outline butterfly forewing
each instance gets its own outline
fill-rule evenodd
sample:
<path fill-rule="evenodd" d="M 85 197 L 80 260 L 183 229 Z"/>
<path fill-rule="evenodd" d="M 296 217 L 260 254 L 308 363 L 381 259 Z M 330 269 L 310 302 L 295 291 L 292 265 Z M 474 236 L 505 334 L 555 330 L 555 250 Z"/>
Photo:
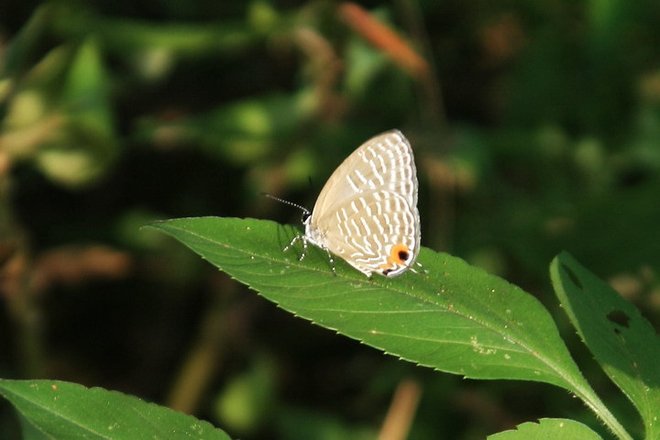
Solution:
<path fill-rule="evenodd" d="M 399 130 L 392 130 L 374 137 L 364 143 L 349 156 L 344 161 L 334 172 L 326 183 L 318 197 L 312 213 L 312 223 L 316 215 L 334 210 L 334 204 L 341 204 L 345 199 L 353 197 L 357 193 L 385 190 L 395 192 L 405 197 L 410 206 L 417 207 L 417 181 L 415 165 L 411 147 L 407 140 Z"/>

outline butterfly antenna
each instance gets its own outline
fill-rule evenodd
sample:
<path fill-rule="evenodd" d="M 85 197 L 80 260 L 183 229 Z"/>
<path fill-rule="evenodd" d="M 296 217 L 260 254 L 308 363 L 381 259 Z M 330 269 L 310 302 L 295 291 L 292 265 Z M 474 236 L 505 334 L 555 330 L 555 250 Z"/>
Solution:
<path fill-rule="evenodd" d="M 280 202 L 284 204 L 298 208 L 306 214 L 310 214 L 310 211 L 306 208 L 301 205 L 295 203 L 272 195 L 268 193 L 262 193 L 262 195 L 269 198 Z"/>

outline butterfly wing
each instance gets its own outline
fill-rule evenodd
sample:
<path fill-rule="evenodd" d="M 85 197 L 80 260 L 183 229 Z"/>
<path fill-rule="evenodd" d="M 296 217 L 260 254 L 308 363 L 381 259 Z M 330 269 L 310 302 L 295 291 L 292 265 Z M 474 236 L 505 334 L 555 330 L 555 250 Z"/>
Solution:
<path fill-rule="evenodd" d="M 417 181 L 415 164 L 411 146 L 403 134 L 398 130 L 391 130 L 376 136 L 365 142 L 343 161 L 329 178 L 318 197 L 312 213 L 312 223 L 315 215 L 320 216 L 333 210 L 335 204 L 342 204 L 347 199 L 361 193 L 380 190 L 390 191 L 402 195 L 407 201 L 410 206 L 417 206 Z"/>
<path fill-rule="evenodd" d="M 346 200 L 331 213 L 319 220 L 318 232 L 322 235 L 325 246 L 328 250 L 344 259 L 357 269 L 369 276 L 374 272 L 388 276 L 395 276 L 404 272 L 415 260 L 419 251 L 420 234 L 419 223 L 419 215 L 416 207 L 409 205 L 406 198 L 397 193 L 385 191 L 377 191 L 372 193 L 360 194 Z"/>
<path fill-rule="evenodd" d="M 375 272 L 388 276 L 400 275 L 414 262 L 419 250 L 420 235 L 419 216 L 417 208 L 417 180 L 413 154 L 409 142 L 397 129 L 374 137 L 355 150 L 334 172 L 324 187 L 313 210 L 308 233 L 312 241 L 341 257 L 368 276 Z"/>

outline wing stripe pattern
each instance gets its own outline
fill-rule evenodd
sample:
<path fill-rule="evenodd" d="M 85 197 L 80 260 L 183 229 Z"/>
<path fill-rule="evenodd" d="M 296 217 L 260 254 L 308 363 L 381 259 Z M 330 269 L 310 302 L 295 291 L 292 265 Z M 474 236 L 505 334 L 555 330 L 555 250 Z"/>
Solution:
<path fill-rule="evenodd" d="M 419 251 L 420 241 L 420 225 L 417 207 L 417 178 L 412 150 L 406 138 L 397 129 L 379 135 L 367 141 L 358 148 L 337 168 L 324 187 L 306 224 L 304 239 L 344 259 L 350 264 L 368 276 L 377 273 L 388 276 L 397 276 L 406 271 L 414 262 Z"/>

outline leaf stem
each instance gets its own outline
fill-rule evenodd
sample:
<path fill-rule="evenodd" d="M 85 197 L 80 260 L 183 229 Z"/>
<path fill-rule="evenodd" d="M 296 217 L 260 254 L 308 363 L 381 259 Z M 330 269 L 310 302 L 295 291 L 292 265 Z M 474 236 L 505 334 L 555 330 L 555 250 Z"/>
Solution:
<path fill-rule="evenodd" d="M 618 438 L 622 440 L 633 440 L 632 437 L 619 422 L 615 416 L 613 415 L 591 387 L 585 381 L 585 385 L 574 384 L 575 395 L 582 400 L 611 431 Z"/>

